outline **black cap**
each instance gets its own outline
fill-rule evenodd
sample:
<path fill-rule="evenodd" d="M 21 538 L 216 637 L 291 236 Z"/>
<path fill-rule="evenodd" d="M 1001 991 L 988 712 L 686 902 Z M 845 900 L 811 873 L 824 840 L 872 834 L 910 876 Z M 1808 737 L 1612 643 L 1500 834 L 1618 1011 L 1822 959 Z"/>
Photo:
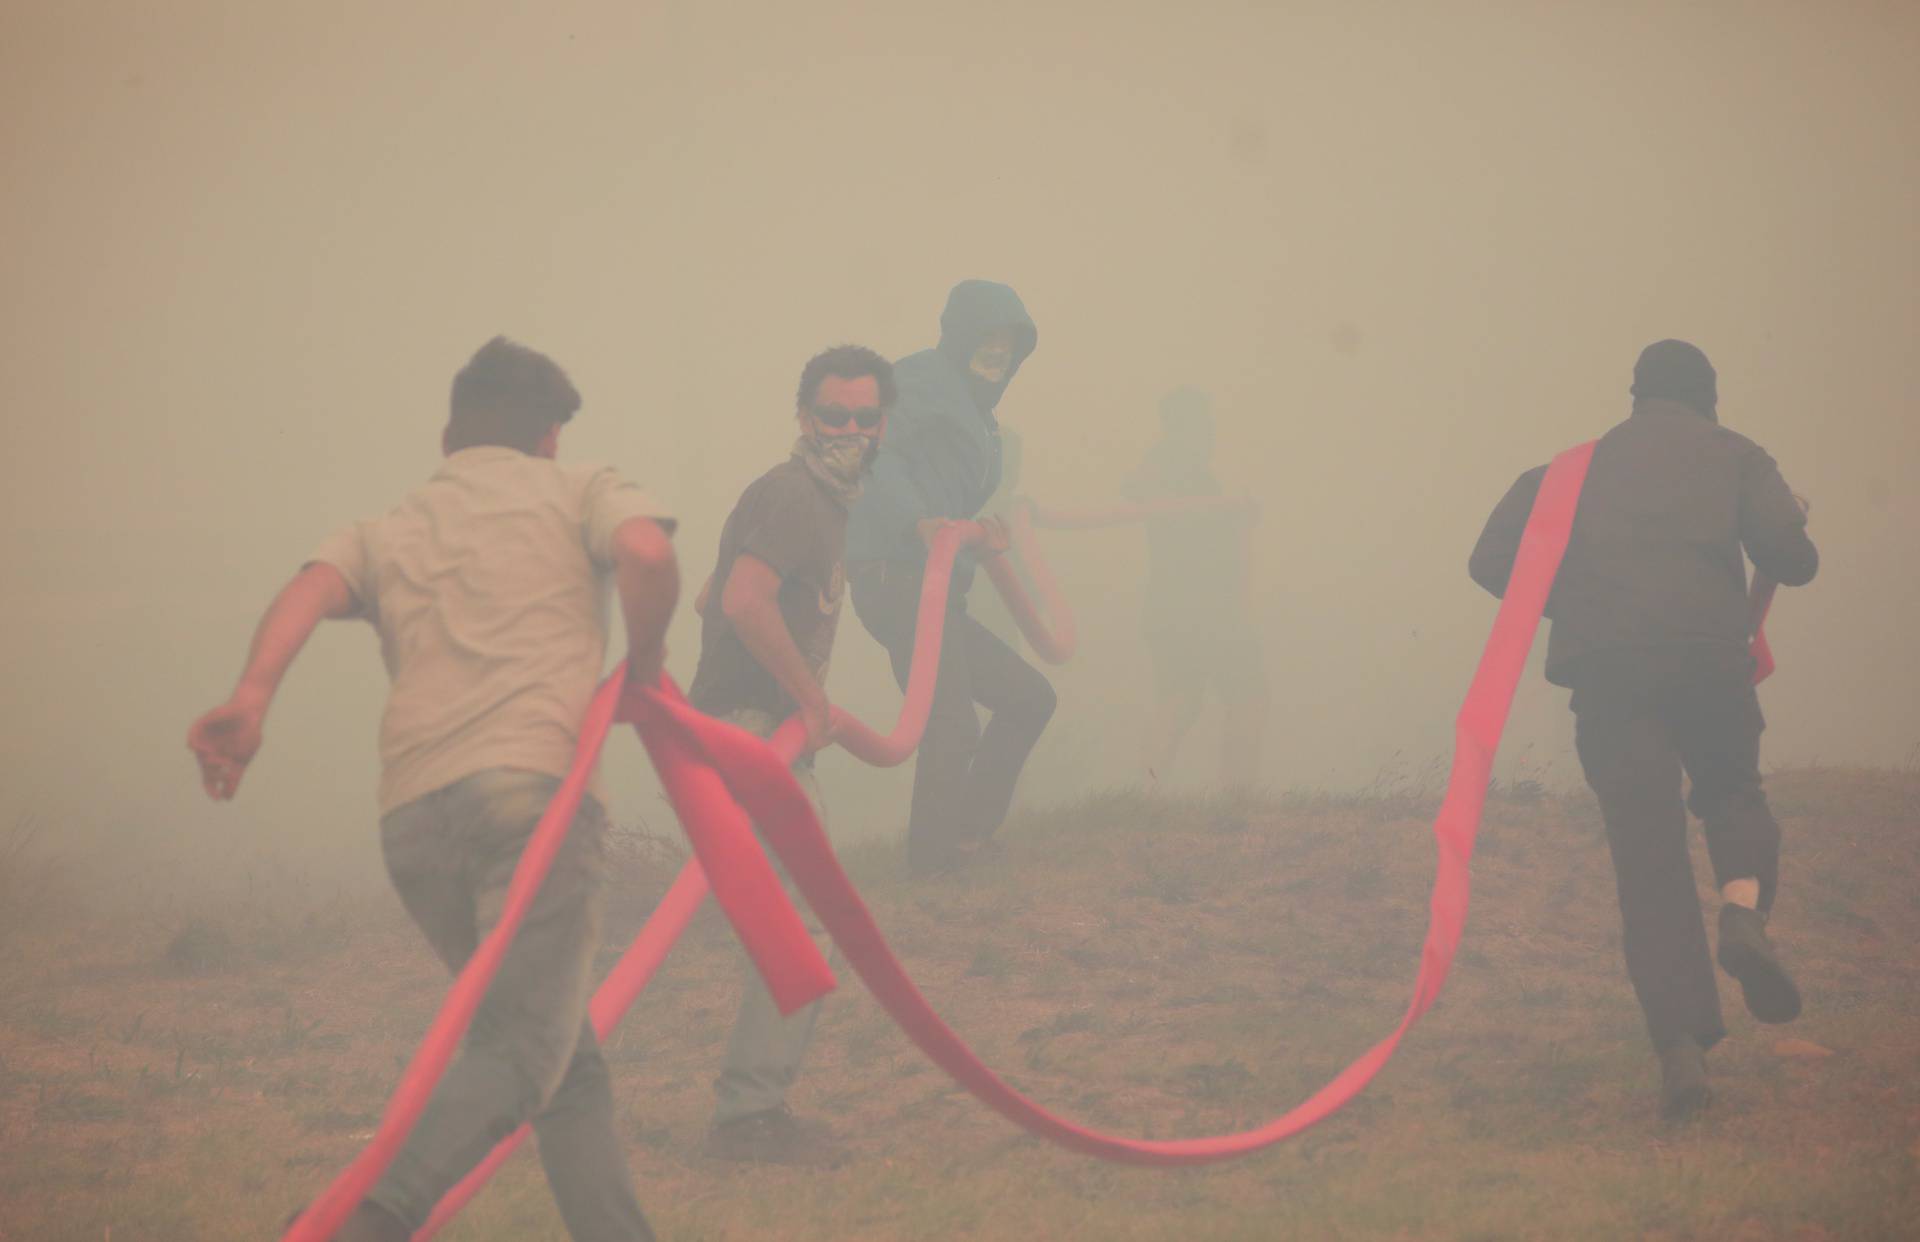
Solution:
<path fill-rule="evenodd" d="M 1704 353 L 1694 345 L 1680 340 L 1669 339 L 1654 343 L 1643 350 L 1636 363 L 1631 393 L 1637 400 L 1665 398 L 1687 404 L 1708 417 L 1714 416 L 1717 404 L 1716 373 Z"/>

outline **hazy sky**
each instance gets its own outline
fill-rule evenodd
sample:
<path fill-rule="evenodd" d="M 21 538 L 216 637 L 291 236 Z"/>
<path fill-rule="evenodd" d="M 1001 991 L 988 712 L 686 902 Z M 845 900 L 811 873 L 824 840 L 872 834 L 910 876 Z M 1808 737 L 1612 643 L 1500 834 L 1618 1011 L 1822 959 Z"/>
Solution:
<path fill-rule="evenodd" d="M 264 602 L 330 528 L 381 510 L 435 467 L 449 377 L 480 342 L 503 331 L 556 356 L 586 396 L 562 455 L 617 463 L 676 507 L 690 588 L 710 569 L 720 522 L 744 483 L 786 453 L 794 378 L 818 347 L 854 339 L 896 356 L 932 343 L 947 287 L 976 275 L 1014 284 L 1038 322 L 1040 344 L 1001 408 L 1026 435 L 1029 489 L 1054 504 L 1107 500 L 1153 436 L 1155 399 L 1181 382 L 1216 394 L 1224 476 L 1264 502 L 1258 589 L 1277 705 L 1267 768 L 1276 785 L 1354 786 L 1392 760 L 1414 768 L 1449 749 L 1452 716 L 1494 608 L 1463 573 L 1480 522 L 1515 474 L 1624 417 L 1633 356 L 1661 336 L 1694 340 L 1719 367 L 1722 420 L 1766 445 L 1813 506 L 1821 578 L 1781 598 L 1772 631 L 1782 670 L 1765 689 L 1768 761 L 1912 762 L 1920 745 L 1917 396 L 1920 392 L 1920 9 L 1912 4 L 731 4 L 156 5 L 12 2 L 0 14 L 0 402 L 7 414 L 4 782 L 0 811 L 65 831 L 195 841 L 339 844 L 372 858 L 374 735 L 384 676 L 364 626 L 329 626 L 287 683 L 240 802 L 217 811 L 202 802 L 182 740 L 187 720 L 225 695 Z M 1082 607 L 1083 657 L 1056 676 L 1063 706 L 1035 764 L 1036 794 L 1131 778 L 1146 688 L 1138 618 L 1141 538 L 1129 531 L 1052 536 L 1048 546 Z M 1575 781 L 1564 695 L 1533 677 L 1522 692 L 1508 749 Z M 881 724 L 897 704 L 879 649 L 849 614 L 830 690 Z M 843 826 L 892 831 L 905 821 L 904 772 L 873 778 L 836 761 L 828 787 Z M 609 752 L 617 816 L 662 822 L 631 739 Z M 1210 723 L 1193 738 L 1182 775 L 1211 776 Z M 698 638 L 681 619 L 670 667 L 690 677 Z"/>

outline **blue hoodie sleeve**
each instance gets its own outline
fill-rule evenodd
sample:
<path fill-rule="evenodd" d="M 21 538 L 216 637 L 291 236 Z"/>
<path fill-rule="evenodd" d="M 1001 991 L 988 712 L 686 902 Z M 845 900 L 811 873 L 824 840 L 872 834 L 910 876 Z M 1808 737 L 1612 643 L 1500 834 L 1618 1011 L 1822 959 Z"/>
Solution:
<path fill-rule="evenodd" d="M 905 427 L 897 428 L 891 426 L 861 497 L 861 516 L 871 533 L 883 543 L 894 543 L 915 531 L 916 522 L 930 514 L 928 503 L 914 469 L 913 440 Z"/>
<path fill-rule="evenodd" d="M 1757 570 L 1784 586 L 1805 586 L 1816 575 L 1819 559 L 1817 551 L 1807 534 L 1807 517 L 1784 480 L 1773 458 L 1757 445 L 1749 444 L 1741 459 L 1739 525 L 1741 539 Z"/>
<path fill-rule="evenodd" d="M 909 374 L 901 374 L 901 396 L 890 416 L 879 453 L 851 517 L 847 555 L 849 559 L 917 559 L 915 553 L 922 553 L 916 522 L 935 513 L 937 489 L 929 489 L 926 474 L 938 446 L 931 442 L 937 429 Z"/>
<path fill-rule="evenodd" d="M 942 388 L 941 362 L 929 352 L 904 360 L 896 368 L 900 396 L 888 423 L 874 469 L 855 508 L 849 531 L 848 559 L 877 558 L 913 561 L 924 559 L 925 551 L 915 526 L 923 517 L 970 517 L 974 513 L 963 487 L 963 449 L 954 442 L 951 426 L 957 416 L 948 407 L 956 397 Z"/>
<path fill-rule="evenodd" d="M 874 469 L 852 513 L 848 531 L 847 560 L 881 559 L 913 563 L 924 562 L 926 551 L 915 525 L 924 518 L 966 519 L 974 517 L 998 484 L 1000 452 L 992 418 L 979 410 L 965 378 L 953 361 L 935 348 L 911 355 L 895 365 L 898 394 Z M 963 593 L 970 576 L 971 555 L 961 553 L 955 588 Z"/>

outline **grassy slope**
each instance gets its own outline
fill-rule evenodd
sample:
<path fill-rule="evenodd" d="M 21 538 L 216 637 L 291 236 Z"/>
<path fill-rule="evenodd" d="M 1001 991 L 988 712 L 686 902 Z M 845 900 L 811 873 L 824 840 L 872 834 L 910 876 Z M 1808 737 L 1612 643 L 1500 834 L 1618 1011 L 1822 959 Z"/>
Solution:
<path fill-rule="evenodd" d="M 1104 1166 L 1030 1141 L 950 1087 L 852 983 L 826 1010 L 795 1105 L 850 1134 L 856 1159 L 832 1174 L 716 1168 L 696 1154 L 710 1105 L 709 1083 L 737 1000 L 739 968 L 722 923 L 704 914 L 610 1052 L 633 1164 L 656 1225 L 667 1238 L 1893 1238 L 1920 1234 L 1920 773 L 1786 772 L 1771 783 L 1790 851 L 1776 929 L 1808 991 L 1808 1015 L 1790 1029 L 1757 1028 L 1727 993 L 1731 1037 L 1712 1058 L 1718 1100 L 1708 1119 L 1676 1129 L 1654 1119 L 1654 1068 L 1621 967 L 1607 851 L 1589 798 L 1503 798 L 1492 804 L 1476 865 L 1475 908 L 1450 990 L 1373 1087 L 1341 1115 L 1288 1145 L 1224 1167 L 1170 1173 Z M 959 879 L 907 884 L 880 850 L 849 858 L 888 933 L 938 1007 L 1015 1084 L 1078 1118 L 1128 1133 L 1166 1138 L 1245 1127 L 1290 1107 L 1393 1024 L 1413 970 L 1431 865 L 1426 804 L 1394 796 L 1231 805 L 1113 796 L 1024 816 L 999 862 Z M 283 900 L 196 913 L 201 932 L 182 941 L 182 920 L 84 915 L 0 948 L 0 1239 L 259 1239 L 360 1146 L 444 984 L 390 899 L 300 906 Z M 468 1240 L 563 1238 L 533 1161 L 523 1156 L 445 1237 Z M 633 867 L 613 931 L 629 933 L 666 873 Z M 1816 1041 L 1830 1056 L 1781 1055 L 1782 1038 Z"/>

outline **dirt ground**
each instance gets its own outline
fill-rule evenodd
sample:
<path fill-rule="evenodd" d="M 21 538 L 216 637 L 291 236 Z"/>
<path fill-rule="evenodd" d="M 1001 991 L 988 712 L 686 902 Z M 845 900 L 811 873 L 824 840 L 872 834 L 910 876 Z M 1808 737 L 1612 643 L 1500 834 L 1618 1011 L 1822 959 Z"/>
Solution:
<path fill-rule="evenodd" d="M 1448 991 L 1375 1084 L 1335 1119 L 1276 1149 L 1219 1167 L 1172 1172 L 1106 1166 L 1027 1139 L 933 1070 L 850 977 L 826 1006 L 794 1107 L 844 1134 L 853 1159 L 831 1173 L 718 1166 L 699 1152 L 743 967 L 722 920 L 705 910 L 609 1049 L 629 1157 L 653 1222 L 665 1239 L 1915 1238 L 1920 1228 L 1920 772 L 1819 769 L 1778 773 L 1769 784 L 1788 841 L 1774 935 L 1802 980 L 1808 1011 L 1790 1027 L 1756 1026 L 1730 983 L 1722 992 L 1732 1036 L 1710 1057 L 1717 1097 L 1702 1120 L 1673 1127 L 1656 1118 L 1656 1071 L 1621 964 L 1610 864 L 1591 798 L 1524 787 L 1498 791 L 1480 840 L 1472 917 Z M 1235 803 L 1112 795 L 1020 814 L 1001 857 L 958 878 L 906 881 L 891 849 L 860 847 L 847 858 L 885 930 L 935 1005 L 988 1062 L 1048 1106 L 1121 1133 L 1164 1138 L 1244 1128 L 1288 1109 L 1394 1025 L 1412 978 L 1432 869 L 1429 798 L 1383 790 L 1363 797 L 1291 796 Z M 389 893 L 370 888 L 129 906 L 109 895 L 33 882 L 16 850 L 0 952 L 0 1241 L 263 1239 L 361 1147 L 446 984 Z M 534 1161 L 522 1154 L 443 1236 L 455 1240 L 564 1238 Z M 672 874 L 672 848 L 629 837 L 605 958 L 609 965 Z"/>

